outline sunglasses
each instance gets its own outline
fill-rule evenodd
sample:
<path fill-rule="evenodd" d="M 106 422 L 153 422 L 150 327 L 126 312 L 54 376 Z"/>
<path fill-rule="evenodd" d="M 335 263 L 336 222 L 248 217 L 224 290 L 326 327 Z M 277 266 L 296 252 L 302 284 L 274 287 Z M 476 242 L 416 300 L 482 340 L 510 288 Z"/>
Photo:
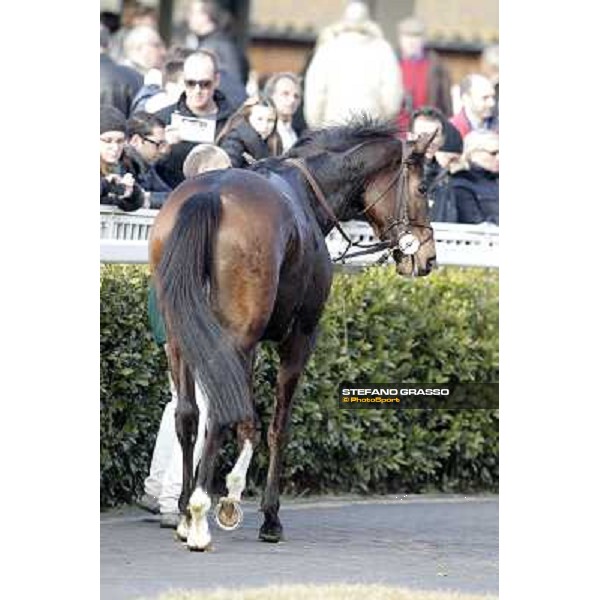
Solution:
<path fill-rule="evenodd" d="M 209 79 L 198 80 L 186 79 L 184 83 L 186 87 L 191 88 L 198 86 L 203 90 L 210 89 L 213 85 L 213 80 Z"/>
<path fill-rule="evenodd" d="M 161 141 L 159 142 L 147 137 L 143 136 L 141 136 L 143 140 L 144 140 L 154 145 L 157 149 L 161 149 L 167 145 L 167 141 Z"/>

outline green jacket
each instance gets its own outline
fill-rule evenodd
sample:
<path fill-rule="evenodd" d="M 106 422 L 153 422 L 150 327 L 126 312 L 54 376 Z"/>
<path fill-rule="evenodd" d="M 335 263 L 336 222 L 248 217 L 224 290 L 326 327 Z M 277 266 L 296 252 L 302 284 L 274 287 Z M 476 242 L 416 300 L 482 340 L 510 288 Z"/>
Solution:
<path fill-rule="evenodd" d="M 155 286 L 151 281 L 148 291 L 148 312 L 151 329 L 156 343 L 162 346 L 166 343 L 166 334 L 164 322 L 158 306 L 158 303 Z"/>

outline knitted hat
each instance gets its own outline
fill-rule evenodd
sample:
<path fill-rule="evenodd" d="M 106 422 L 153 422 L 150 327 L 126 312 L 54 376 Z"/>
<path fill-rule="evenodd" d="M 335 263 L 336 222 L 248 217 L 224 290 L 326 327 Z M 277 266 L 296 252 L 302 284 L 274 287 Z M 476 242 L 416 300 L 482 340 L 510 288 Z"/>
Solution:
<path fill-rule="evenodd" d="M 449 152 L 462 154 L 463 150 L 463 139 L 458 129 L 452 124 L 447 119 L 444 123 L 444 137 L 445 139 L 443 145 L 438 149 L 442 152 Z"/>
<path fill-rule="evenodd" d="M 100 109 L 100 135 L 109 131 L 116 131 L 126 133 L 126 122 L 125 115 L 115 107 L 107 105 L 103 105 Z"/>

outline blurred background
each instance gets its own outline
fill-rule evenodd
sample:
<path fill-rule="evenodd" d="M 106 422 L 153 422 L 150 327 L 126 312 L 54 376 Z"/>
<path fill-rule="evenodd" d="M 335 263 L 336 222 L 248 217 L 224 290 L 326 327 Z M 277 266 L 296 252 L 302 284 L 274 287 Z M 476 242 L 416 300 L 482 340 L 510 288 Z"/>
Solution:
<path fill-rule="evenodd" d="M 320 0 L 316 2 L 300 2 L 296 0 L 219 0 L 219 4 L 231 15 L 231 32 L 248 57 L 252 71 L 261 79 L 274 72 L 285 71 L 299 72 L 303 70 L 316 41 L 319 31 L 339 19 L 348 0 Z M 485 46 L 497 43 L 499 38 L 498 0 L 367 0 L 372 19 L 383 29 L 386 39 L 396 47 L 396 23 L 404 18 L 413 15 L 421 19 L 426 27 L 427 47 L 438 52 L 450 71 L 452 81 L 455 85 L 469 72 L 480 70 L 481 53 Z M 136 3 L 155 10 L 159 31 L 167 45 L 174 43 L 186 31 L 186 13 L 189 0 L 147 0 L 135 2 L 128 0 L 101 0 L 102 21 L 111 23 L 113 31 Z"/>

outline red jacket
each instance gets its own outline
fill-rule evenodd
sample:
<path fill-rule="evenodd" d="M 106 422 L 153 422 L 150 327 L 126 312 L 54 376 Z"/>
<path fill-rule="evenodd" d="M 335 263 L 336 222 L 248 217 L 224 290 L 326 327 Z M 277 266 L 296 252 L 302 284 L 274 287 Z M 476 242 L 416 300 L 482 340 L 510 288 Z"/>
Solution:
<path fill-rule="evenodd" d="M 457 128 L 463 138 L 472 130 L 471 124 L 466 115 L 464 108 L 461 111 L 449 119 L 449 122 Z"/>
<path fill-rule="evenodd" d="M 426 99 L 422 104 L 416 103 L 409 89 L 405 89 L 403 97 L 403 104 L 398 119 L 398 123 L 402 132 L 407 130 L 411 112 L 415 109 L 419 108 L 423 105 L 428 105 L 436 107 L 446 115 L 452 115 L 451 82 L 449 72 L 444 63 L 435 52 L 430 50 L 425 54 L 425 61 L 427 66 L 426 73 Z M 399 63 L 399 68 L 402 72 L 402 59 L 400 56 Z"/>
<path fill-rule="evenodd" d="M 461 111 L 448 120 L 449 122 L 457 128 L 463 138 L 473 129 L 471 124 L 466 115 L 464 108 Z M 498 120 L 495 116 L 485 120 L 484 128 L 497 132 L 499 131 Z"/>

